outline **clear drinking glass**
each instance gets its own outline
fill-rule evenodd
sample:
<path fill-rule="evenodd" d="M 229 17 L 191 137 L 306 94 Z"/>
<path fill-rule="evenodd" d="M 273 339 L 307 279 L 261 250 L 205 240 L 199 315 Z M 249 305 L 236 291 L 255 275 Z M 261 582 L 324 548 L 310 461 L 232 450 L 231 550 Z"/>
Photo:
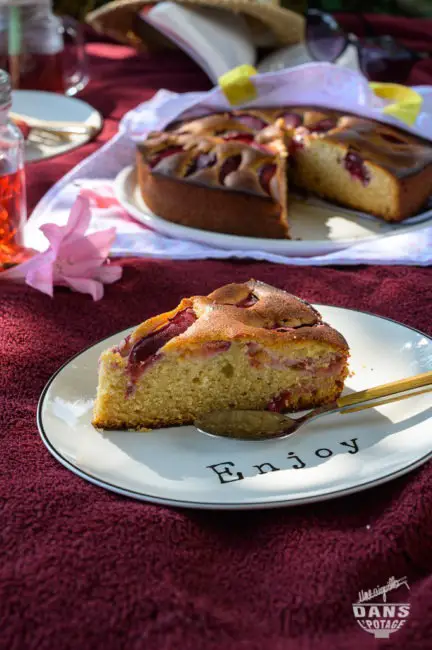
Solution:
<path fill-rule="evenodd" d="M 9 264 L 20 262 L 24 256 L 24 250 L 22 246 L 22 236 L 26 218 L 26 206 L 24 156 L 24 140 L 21 131 L 8 118 L 8 114 L 11 104 L 11 85 L 9 76 L 4 70 L 0 70 L 0 270 Z"/>
<path fill-rule="evenodd" d="M 9 0 L 0 0 L 0 68 L 7 70 L 11 76 L 13 89 L 50 91 L 70 95 L 74 95 L 85 87 L 89 79 L 86 53 L 81 25 L 70 17 L 58 17 L 52 13 L 50 0 Z"/>

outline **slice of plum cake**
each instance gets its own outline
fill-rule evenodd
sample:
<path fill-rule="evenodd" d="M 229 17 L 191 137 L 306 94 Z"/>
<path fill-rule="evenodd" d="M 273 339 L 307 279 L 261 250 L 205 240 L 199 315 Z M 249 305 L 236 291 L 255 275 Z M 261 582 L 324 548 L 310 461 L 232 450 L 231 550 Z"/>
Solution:
<path fill-rule="evenodd" d="M 284 291 L 254 280 L 245 283 L 225 285 L 208 295 L 184 298 L 174 310 L 151 318 L 140 325 L 118 345 L 102 353 L 99 366 L 99 378 L 93 424 L 99 428 L 116 429 L 154 428 L 191 423 L 201 414 L 217 409 L 247 409 L 296 410 L 310 408 L 333 402 L 341 394 L 348 371 L 347 364 L 349 349 L 343 336 L 323 321 L 319 313 L 308 303 Z"/>

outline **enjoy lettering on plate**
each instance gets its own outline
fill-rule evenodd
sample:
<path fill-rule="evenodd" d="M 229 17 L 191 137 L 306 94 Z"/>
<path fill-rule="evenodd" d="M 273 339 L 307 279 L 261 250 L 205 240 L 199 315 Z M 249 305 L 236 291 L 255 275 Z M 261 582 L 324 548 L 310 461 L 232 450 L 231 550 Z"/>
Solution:
<path fill-rule="evenodd" d="M 270 462 L 266 461 L 256 465 L 251 465 L 254 470 L 252 474 L 246 475 L 236 467 L 235 463 L 229 460 L 206 466 L 206 468 L 210 470 L 216 474 L 221 484 L 229 483 L 241 480 L 248 477 L 265 474 L 283 469 L 303 469 L 308 466 L 307 459 L 303 460 L 300 456 L 291 451 L 287 453 L 286 459 L 292 463 L 288 466 L 279 467 Z M 358 453 L 359 449 L 357 442 L 358 438 L 353 438 L 347 441 L 342 441 L 338 443 L 342 448 L 352 455 Z M 315 456 L 322 459 L 326 459 L 330 457 L 335 453 L 332 449 L 325 447 L 321 447 L 313 452 Z"/>

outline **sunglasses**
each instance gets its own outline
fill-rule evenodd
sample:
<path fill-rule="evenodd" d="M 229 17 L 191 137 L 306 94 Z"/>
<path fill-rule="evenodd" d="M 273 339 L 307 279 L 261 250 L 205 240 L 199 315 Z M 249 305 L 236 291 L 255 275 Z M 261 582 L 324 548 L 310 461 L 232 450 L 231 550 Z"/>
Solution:
<path fill-rule="evenodd" d="M 427 57 L 427 54 L 411 51 L 395 41 L 391 36 L 374 36 L 372 26 L 363 18 L 366 28 L 366 37 L 360 38 L 343 30 L 334 17 L 327 13 L 313 9 L 307 11 L 306 20 L 306 46 L 310 55 L 314 60 L 334 62 L 343 54 L 348 46 L 352 45 L 356 48 L 360 70 L 368 80 L 379 82 L 406 83 L 413 67 L 417 62 Z"/>

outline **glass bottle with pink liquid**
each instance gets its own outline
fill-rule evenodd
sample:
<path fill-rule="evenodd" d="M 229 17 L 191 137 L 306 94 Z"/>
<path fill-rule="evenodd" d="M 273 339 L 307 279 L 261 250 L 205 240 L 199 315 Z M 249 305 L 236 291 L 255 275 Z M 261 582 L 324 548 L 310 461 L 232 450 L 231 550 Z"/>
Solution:
<path fill-rule="evenodd" d="M 24 159 L 24 140 L 20 129 L 9 120 L 8 115 L 11 104 L 11 88 L 10 77 L 4 70 L 0 70 L 0 270 L 24 260 L 26 256 L 23 244 L 23 230 L 26 219 L 26 205 Z"/>

